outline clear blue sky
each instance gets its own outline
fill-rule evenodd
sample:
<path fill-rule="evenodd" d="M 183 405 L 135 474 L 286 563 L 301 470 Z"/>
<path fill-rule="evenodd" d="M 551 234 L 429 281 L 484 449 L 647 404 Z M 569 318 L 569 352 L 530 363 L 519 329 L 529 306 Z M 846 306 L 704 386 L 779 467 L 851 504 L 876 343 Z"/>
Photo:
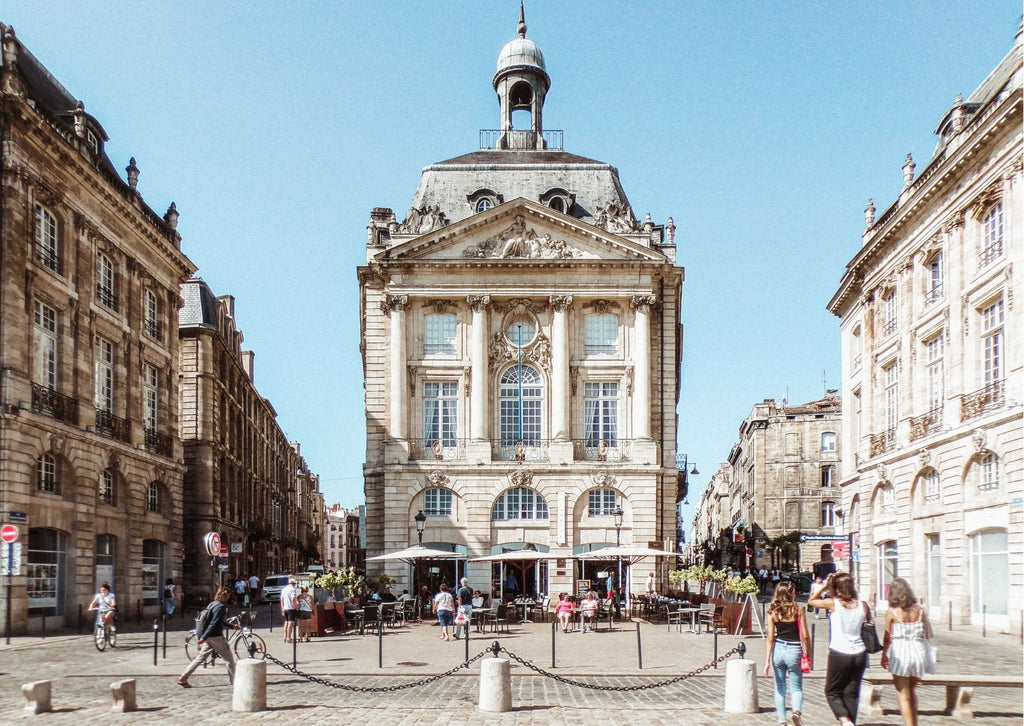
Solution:
<path fill-rule="evenodd" d="M 824 310 L 847 263 L 859 247 L 868 196 L 882 212 L 899 192 L 907 152 L 923 170 L 935 144 L 932 131 L 959 91 L 967 96 L 1011 48 L 1021 16 L 1020 0 L 901 2 L 690 2 L 531 0 L 526 7 L 529 36 L 542 48 L 553 83 L 545 107 L 545 128 L 564 129 L 566 150 L 616 165 L 637 217 L 675 218 L 680 263 L 686 267 L 683 315 L 685 330 L 680 447 L 698 465 L 697 492 L 727 453 L 753 403 L 769 397 L 805 403 L 840 385 L 838 321 Z M 134 155 L 142 172 L 138 188 L 156 211 L 177 202 L 184 249 L 217 295 L 233 294 L 246 347 L 255 351 L 256 387 L 275 405 L 282 428 L 301 448 L 330 502 L 362 502 L 363 418 L 356 267 L 365 260 L 366 224 L 373 206 L 388 206 L 404 217 L 424 165 L 476 150 L 478 129 L 498 126 L 498 104 L 490 83 L 500 47 L 515 36 L 519 0 L 460 2 L 116 2 L 5 0 L 0 17 L 109 132 L 108 153 L 121 170 Z"/>

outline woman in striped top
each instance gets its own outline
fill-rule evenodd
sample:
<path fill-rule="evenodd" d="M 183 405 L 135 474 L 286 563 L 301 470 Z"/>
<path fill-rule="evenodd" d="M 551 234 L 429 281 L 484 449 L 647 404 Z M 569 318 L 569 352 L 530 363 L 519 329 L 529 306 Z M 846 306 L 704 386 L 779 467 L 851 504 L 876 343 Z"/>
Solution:
<path fill-rule="evenodd" d="M 932 637 L 931 627 L 923 609 L 917 602 L 908 583 L 903 578 L 895 578 L 890 586 L 881 661 L 881 666 L 888 669 L 893 677 L 900 709 L 905 726 L 918 726 L 918 705 L 916 688 L 927 669 L 927 657 L 925 640 Z"/>

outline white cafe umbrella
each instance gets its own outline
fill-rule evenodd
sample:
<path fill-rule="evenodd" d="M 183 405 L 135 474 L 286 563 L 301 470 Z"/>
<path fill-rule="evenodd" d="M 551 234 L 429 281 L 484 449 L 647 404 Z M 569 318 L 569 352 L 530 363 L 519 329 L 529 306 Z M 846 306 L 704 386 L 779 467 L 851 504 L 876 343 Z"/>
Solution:
<path fill-rule="evenodd" d="M 413 545 L 405 549 L 372 557 L 367 558 L 367 561 L 402 561 L 410 563 L 410 564 L 419 559 L 461 559 L 466 556 L 458 552 L 440 550 L 427 547 L 420 545 Z"/>
<path fill-rule="evenodd" d="M 629 578 L 632 582 L 632 565 L 648 557 L 679 557 L 679 553 L 666 550 L 653 549 L 640 545 L 623 545 L 625 546 L 607 547 L 586 553 L 587 559 L 625 561 L 629 567 Z M 629 607 L 631 596 L 630 588 L 626 588 L 627 607 Z M 618 587 L 623 587 L 621 582 Z"/>

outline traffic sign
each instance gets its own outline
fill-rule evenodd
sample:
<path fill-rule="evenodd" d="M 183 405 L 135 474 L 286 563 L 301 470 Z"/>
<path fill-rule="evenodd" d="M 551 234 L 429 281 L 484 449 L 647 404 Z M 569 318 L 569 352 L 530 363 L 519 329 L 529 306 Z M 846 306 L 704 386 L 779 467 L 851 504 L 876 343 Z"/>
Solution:
<path fill-rule="evenodd" d="M 838 540 L 847 541 L 847 535 L 837 535 L 815 534 L 801 534 L 799 538 L 801 542 L 816 541 L 833 541 Z"/>
<path fill-rule="evenodd" d="M 22 543 L 18 542 L 4 546 L 0 546 L 0 575 L 7 576 L 12 574 L 16 575 L 20 574 L 22 555 Z"/>
<path fill-rule="evenodd" d="M 0 529 L 0 540 L 8 544 L 16 542 L 19 536 L 19 530 L 17 526 L 12 524 L 4 524 Z"/>
<path fill-rule="evenodd" d="M 221 542 L 220 535 L 216 532 L 208 532 L 204 538 L 204 544 L 207 554 L 211 556 L 216 556 L 220 554 L 221 546 Z"/>

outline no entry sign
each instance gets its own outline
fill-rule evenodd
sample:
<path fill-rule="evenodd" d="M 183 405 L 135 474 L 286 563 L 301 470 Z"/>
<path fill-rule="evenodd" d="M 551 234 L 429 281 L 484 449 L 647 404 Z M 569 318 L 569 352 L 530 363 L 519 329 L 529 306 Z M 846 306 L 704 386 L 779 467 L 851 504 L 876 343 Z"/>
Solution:
<path fill-rule="evenodd" d="M 19 538 L 19 531 L 18 527 L 12 524 L 4 524 L 0 529 L 0 539 L 5 543 L 14 543 Z"/>

